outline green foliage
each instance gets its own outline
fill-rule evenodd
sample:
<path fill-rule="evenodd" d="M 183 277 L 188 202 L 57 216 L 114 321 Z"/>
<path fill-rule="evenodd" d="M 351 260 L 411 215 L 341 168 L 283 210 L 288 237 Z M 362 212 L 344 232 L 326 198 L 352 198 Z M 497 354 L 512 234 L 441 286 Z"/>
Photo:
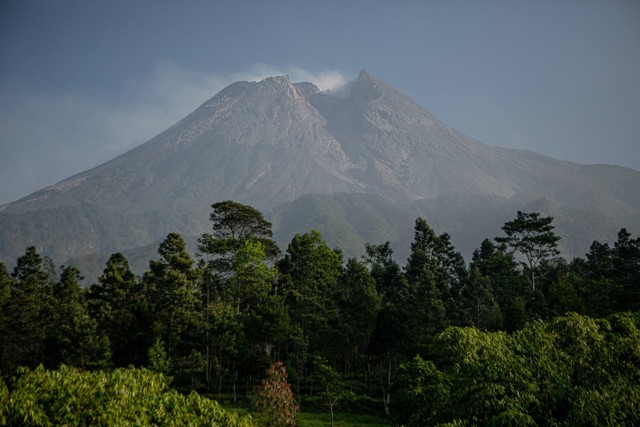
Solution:
<path fill-rule="evenodd" d="M 284 295 L 293 326 L 299 330 L 302 341 L 296 344 L 296 351 L 302 352 L 307 343 L 311 353 L 322 349 L 327 348 L 327 341 L 331 336 L 331 325 L 337 314 L 335 303 L 331 298 L 337 286 L 341 271 L 342 261 L 339 253 L 332 250 L 327 246 L 319 232 L 313 230 L 309 233 L 295 236 L 289 244 L 285 255 L 278 265 L 281 274 L 278 286 L 278 292 Z M 302 354 L 298 354 L 299 359 L 304 362 Z M 295 367 L 300 369 L 301 365 Z"/>
<path fill-rule="evenodd" d="M 391 400 L 394 419 L 412 426 L 433 425 L 446 420 L 448 402 L 450 398 L 450 386 L 445 375 L 437 369 L 433 362 L 424 360 L 417 355 L 414 359 L 400 366 L 396 374 L 392 391 L 393 399 Z"/>
<path fill-rule="evenodd" d="M 269 264 L 262 244 L 258 241 L 246 240 L 241 245 L 235 255 L 232 266 L 233 275 L 230 277 L 225 294 L 230 302 L 237 307 L 238 312 L 249 312 L 266 299 L 272 288 L 275 278 L 275 270 Z"/>
<path fill-rule="evenodd" d="M 157 338 L 153 345 L 149 348 L 149 369 L 152 371 L 164 374 L 168 374 L 170 370 L 171 364 L 164 347 L 164 344 L 160 338 Z"/>
<path fill-rule="evenodd" d="M 488 298 L 484 300 L 490 303 L 490 294 L 494 297 L 500 312 L 500 317 L 496 319 L 497 323 L 487 327 L 491 330 L 493 325 L 498 328 L 503 328 L 509 331 L 520 329 L 531 317 L 527 312 L 528 308 L 525 302 L 531 299 L 529 293 L 530 289 L 526 285 L 526 280 L 518 270 L 512 253 L 508 253 L 506 244 L 495 245 L 490 239 L 483 239 L 480 248 L 474 251 L 469 268 L 471 272 L 470 279 L 488 280 L 489 287 Z M 472 308 L 467 300 L 466 305 L 467 310 Z M 488 310 L 492 314 L 498 315 L 492 310 Z M 479 272 L 480 276 L 476 276 L 475 270 Z"/>
<path fill-rule="evenodd" d="M 472 325 L 480 329 L 488 329 L 495 330 L 500 328 L 502 317 L 499 305 L 491 289 L 491 283 L 489 278 L 483 275 L 478 268 L 473 268 L 461 293 L 461 304 L 466 313 L 467 318 L 471 320 Z"/>
<path fill-rule="evenodd" d="M 380 297 L 377 292 L 375 282 L 364 264 L 352 258 L 348 260 L 342 272 L 332 298 L 336 303 L 338 315 L 335 319 L 330 347 L 334 356 L 345 363 L 359 363 L 359 357 L 363 356 L 369 345 L 380 307 Z"/>
<path fill-rule="evenodd" d="M 133 274 L 129 268 L 128 260 L 122 253 L 115 253 L 110 257 L 104 270 L 97 283 L 90 287 L 88 298 L 89 313 L 97 320 L 99 333 L 107 336 L 111 347 L 112 361 L 115 366 L 127 366 L 131 364 L 139 366 L 146 364 L 147 360 L 147 350 L 150 346 L 152 341 L 150 310 L 146 294 L 143 285 Z"/>
<path fill-rule="evenodd" d="M 16 265 L 12 274 L 16 281 L 17 288 L 25 291 L 45 287 L 50 284 L 53 279 L 54 273 L 54 267 L 52 261 L 47 258 L 42 258 L 34 246 L 30 246 L 26 250 L 24 255 L 18 258 Z"/>
<path fill-rule="evenodd" d="M 574 261 L 573 265 L 576 272 L 580 275 L 580 279 L 577 283 L 578 291 L 587 315 L 600 317 L 605 316 L 614 311 L 616 307 L 618 299 L 621 293 L 622 286 L 615 278 L 615 271 L 613 263 L 614 254 L 607 243 L 593 242 L 588 253 L 586 255 L 586 260 L 578 259 Z"/>
<path fill-rule="evenodd" d="M 7 374 L 11 372 L 12 366 L 9 366 L 9 362 L 12 356 L 11 352 L 12 342 L 12 319 L 10 306 L 13 304 L 12 292 L 15 286 L 13 279 L 10 275 L 4 263 L 0 263 L 0 374 Z"/>
<path fill-rule="evenodd" d="M 372 334 L 370 349 L 371 354 L 392 359 L 406 356 L 410 357 L 415 354 L 412 350 L 414 343 L 408 320 L 411 318 L 411 310 L 407 300 L 412 296 L 406 276 L 402 272 L 400 267 L 392 258 L 392 251 L 388 242 L 381 245 L 366 245 L 367 255 L 364 260 L 369 267 L 371 275 L 375 282 L 377 290 L 381 300 L 380 309 L 376 318 L 376 324 Z"/>
<path fill-rule="evenodd" d="M 365 264 L 369 269 L 370 274 L 374 281 L 379 295 L 385 297 L 394 292 L 394 283 L 400 274 L 400 267 L 393 259 L 393 250 L 388 241 L 383 244 L 376 245 L 370 244 L 365 245 L 366 254 L 363 258 Z"/>
<path fill-rule="evenodd" d="M 107 338 L 103 335 L 99 334 L 96 320 L 89 315 L 83 288 L 79 285 L 82 278 L 80 271 L 74 267 L 63 267 L 60 280 L 54 283 L 52 291 L 53 304 L 50 327 L 47 332 L 45 340 L 45 348 L 46 356 L 44 360 L 47 367 L 54 368 L 62 364 L 71 365 L 83 368 L 100 368 L 108 365 L 111 354 Z"/>
<path fill-rule="evenodd" d="M 55 279 L 55 267 L 50 259 L 41 257 L 34 246 L 30 246 L 18 260 L 10 279 L 6 274 L 6 270 L 0 271 L 0 279 L 2 283 L 4 303 L 3 307 L 3 334 L 0 351 L 2 358 L 0 365 L 3 374 L 10 375 L 20 366 L 36 366 L 44 360 L 46 353 L 46 337 L 51 328 L 51 322 L 54 312 L 54 304 L 52 290 Z"/>
<path fill-rule="evenodd" d="M 287 335 L 288 316 L 283 307 L 282 296 L 274 290 L 276 274 L 273 264 L 280 251 L 272 239 L 271 224 L 265 220 L 261 212 L 249 206 L 230 201 L 212 204 L 213 211 L 210 216 L 213 232 L 204 234 L 199 239 L 199 248 L 206 256 L 207 262 L 203 263 L 202 300 L 205 305 L 205 359 L 208 389 L 210 383 L 212 368 L 218 375 L 218 390 L 221 390 L 225 369 L 230 371 L 235 401 L 236 380 L 239 369 L 256 376 L 261 375 L 257 367 L 265 365 L 275 346 L 283 341 Z M 227 344 L 227 349 L 222 346 L 223 342 Z"/>
<path fill-rule="evenodd" d="M 244 338 L 242 325 L 234 307 L 226 303 L 219 299 L 215 299 L 210 301 L 206 308 L 208 320 L 206 324 L 206 329 L 207 337 L 205 342 L 206 350 L 210 355 L 206 363 L 208 389 L 213 383 L 217 385 L 217 392 L 221 394 L 223 382 L 230 366 L 232 367 L 240 352 L 241 346 L 241 342 Z"/>
<path fill-rule="evenodd" d="M 613 249 L 613 267 L 615 274 L 616 281 L 620 286 L 620 292 L 617 299 L 617 307 L 619 311 L 634 310 L 640 310 L 640 237 L 633 239 L 628 231 L 624 228 L 619 231 L 618 236 Z"/>
<path fill-rule="evenodd" d="M 0 304 L 5 304 L 10 298 L 11 294 L 11 290 L 14 285 L 12 278 L 9 273 L 5 264 L 0 261 Z"/>
<path fill-rule="evenodd" d="M 142 280 L 133 275 L 123 254 L 113 254 L 97 282 L 88 290 L 79 285 L 83 275 L 75 267 L 63 267 L 57 280 L 53 263 L 30 246 L 11 275 L 0 262 L 0 368 L 5 379 L 12 377 L 19 366 L 54 368 L 63 364 L 92 370 L 136 364 L 169 375 L 177 390 L 204 390 L 226 396 L 237 405 L 246 404 L 264 369 L 276 360 L 286 360 L 294 390 L 304 404 L 323 402 L 332 411 L 342 402 L 347 409 L 381 411 L 408 425 L 637 425 L 640 373 L 640 314 L 618 312 L 636 308 L 640 270 L 640 241 L 622 229 L 614 246 L 594 242 L 585 259 L 542 258 L 520 269 L 506 241 L 484 240 L 467 268 L 446 233 L 439 235 L 420 217 L 415 223 L 411 254 L 404 269 L 393 260 L 391 244 L 367 245 L 364 260 L 349 259 L 344 265 L 340 251 L 329 248 L 318 231 L 294 236 L 280 261 L 267 246 L 271 227 L 257 210 L 231 201 L 213 205 L 214 232 L 201 238 L 206 257 L 195 264 L 181 235 L 171 232 L 162 243 Z M 7 419 L 17 381 L 0 391 L 5 400 L 0 419 Z M 38 419 L 37 401 L 21 413 Z M 537 218 L 550 227 L 550 219 L 527 213 L 524 225 Z M 107 383 L 110 373 L 92 372 L 99 384 Z M 535 273 L 536 287 L 527 286 L 529 269 Z"/>
<path fill-rule="evenodd" d="M 161 338 L 170 361 L 174 363 L 178 360 L 186 358 L 190 352 L 191 348 L 198 339 L 196 335 L 201 323 L 202 313 L 199 300 L 195 292 L 197 288 L 198 272 L 193 267 L 193 261 L 186 249 L 186 244 L 181 236 L 176 233 L 170 233 L 160 245 L 158 250 L 161 260 L 151 261 L 149 269 L 143 277 L 143 284 L 148 295 L 148 300 L 153 332 L 155 336 Z"/>
<path fill-rule="evenodd" d="M 535 400 L 536 385 L 532 380 L 532 376 L 523 357 L 514 351 L 512 339 L 503 332 L 480 332 L 473 328 L 464 328 L 452 327 L 437 336 L 434 347 L 439 362 L 447 374 L 447 378 L 451 383 L 450 403 L 457 417 L 482 424 L 487 424 L 491 419 L 507 411 L 526 413 L 527 409 Z"/>
<path fill-rule="evenodd" d="M 7 419 L 7 414 L 10 403 L 10 397 L 9 392 L 4 382 L 0 377 L 0 426 L 7 425 L 8 420 Z"/>
<path fill-rule="evenodd" d="M 511 336 L 501 332 L 481 332 L 473 328 L 450 327 L 436 337 L 429 361 L 418 358 L 404 364 L 398 370 L 393 388 L 392 409 L 398 422 L 416 426 L 458 422 L 474 425 L 636 425 L 640 420 L 640 359 L 639 315 L 618 314 L 609 321 L 592 319 L 573 313 L 546 323 L 535 321 Z"/>
<path fill-rule="evenodd" d="M 442 331 L 452 320 L 456 320 L 460 317 L 459 308 L 459 292 L 466 279 L 466 268 L 461 255 L 453 249 L 448 234 L 437 235 L 424 219 L 418 218 L 415 223 L 414 240 L 411 245 L 411 253 L 405 267 L 405 275 L 408 285 L 408 293 L 402 304 L 408 313 L 402 323 L 408 325 L 409 339 L 413 346 L 409 348 L 411 353 L 416 354 L 427 345 L 431 336 L 437 332 Z"/>
<path fill-rule="evenodd" d="M 535 273 L 538 266 L 541 261 L 557 255 L 560 253 L 557 247 L 557 242 L 561 239 L 554 234 L 553 217 L 541 217 L 539 212 L 527 213 L 518 210 L 516 219 L 506 222 L 502 228 L 507 237 L 497 237 L 495 240 L 500 243 L 505 243 L 515 251 L 523 255 L 526 261 L 526 265 L 529 270 L 532 289 L 536 290 Z"/>
<path fill-rule="evenodd" d="M 121 425 L 151 426 L 160 425 L 181 425 L 204 426 L 221 425 L 242 427 L 255 425 L 251 419 L 237 415 L 221 408 L 216 402 L 202 397 L 195 393 L 185 396 L 169 388 L 164 377 L 160 374 L 142 369 L 117 369 L 111 372 L 98 371 L 86 372 L 63 366 L 59 370 L 48 371 L 40 367 L 34 370 L 23 370 L 11 388 L 10 398 L 1 400 L 0 416 L 6 417 L 6 425 L 24 425 L 41 426 L 74 425 L 108 426 Z"/>
<path fill-rule="evenodd" d="M 327 360 L 319 356 L 315 356 L 312 360 L 313 368 L 314 372 L 312 378 L 318 385 L 319 390 L 312 399 L 322 403 L 328 407 L 331 415 L 331 426 L 334 426 L 334 418 L 335 408 L 341 403 L 346 403 L 355 400 L 355 394 L 345 386 L 342 376 L 337 372 L 328 364 Z"/>
<path fill-rule="evenodd" d="M 295 400 L 287 379 L 286 367 L 279 361 L 270 365 L 267 371 L 266 377 L 262 382 L 261 386 L 256 390 L 254 404 L 260 415 L 260 425 L 277 427 L 296 426 L 299 409 L 299 405 Z"/>
<path fill-rule="evenodd" d="M 244 241 L 249 240 L 259 241 L 262 245 L 267 256 L 272 259 L 278 256 L 279 250 L 272 238 L 271 223 L 266 220 L 261 212 L 250 206 L 231 201 L 223 201 L 212 205 L 213 211 L 209 216 L 212 223 L 213 232 L 204 234 L 198 239 L 200 252 L 215 256 L 211 261 L 213 268 L 223 275 L 232 268 L 234 255 L 240 248 Z"/>
<path fill-rule="evenodd" d="M 637 317 L 629 314 L 620 314 L 613 317 L 611 321 L 591 319 L 571 312 L 568 316 L 555 319 L 536 331 L 535 335 L 543 337 L 555 351 L 555 358 L 549 355 L 544 355 L 544 350 L 538 350 L 534 353 L 530 363 L 539 366 L 546 365 L 546 375 L 542 376 L 547 386 L 544 400 L 540 398 L 542 405 L 540 418 L 544 420 L 545 414 L 553 414 L 554 418 L 565 419 L 568 425 L 632 425 L 637 424 L 640 414 L 638 410 L 638 386 L 640 378 L 640 357 L 637 352 L 640 347 L 640 336 Z M 540 338 L 536 338 L 535 348 L 540 349 Z"/>

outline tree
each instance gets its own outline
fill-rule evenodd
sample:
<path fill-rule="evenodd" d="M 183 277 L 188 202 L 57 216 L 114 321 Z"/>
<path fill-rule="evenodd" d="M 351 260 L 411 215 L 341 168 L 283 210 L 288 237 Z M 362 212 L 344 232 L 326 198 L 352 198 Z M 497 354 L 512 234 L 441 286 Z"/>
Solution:
<path fill-rule="evenodd" d="M 355 398 L 355 393 L 347 389 L 344 383 L 342 376 L 337 372 L 328 364 L 327 360 L 319 356 L 313 357 L 313 366 L 314 372 L 313 377 L 314 381 L 318 383 L 320 391 L 317 392 L 316 399 L 325 404 L 329 409 L 331 417 L 331 426 L 334 427 L 334 409 L 339 403 L 351 401 Z"/>
<path fill-rule="evenodd" d="M 51 285 L 54 280 L 55 272 L 55 268 L 52 261 L 48 257 L 43 258 L 34 246 L 30 246 L 26 250 L 24 255 L 18 258 L 17 263 L 12 274 L 16 281 L 18 289 L 27 290 L 45 287 Z"/>
<path fill-rule="evenodd" d="M 388 240 L 383 244 L 376 245 L 370 244 L 365 244 L 366 255 L 362 258 L 369 269 L 371 275 L 375 282 L 378 293 L 382 298 L 389 294 L 394 292 L 395 287 L 394 285 L 401 274 L 401 269 L 397 262 L 392 259 L 393 251 Z"/>
<path fill-rule="evenodd" d="M 495 237 L 497 243 L 505 243 L 525 258 L 526 262 L 525 266 L 528 268 L 530 275 L 530 280 L 533 292 L 536 289 L 535 272 L 541 261 L 557 255 L 560 253 L 557 248 L 560 237 L 554 234 L 553 217 L 542 217 L 540 213 L 525 213 L 518 210 L 516 219 L 506 222 L 501 229 L 505 232 L 506 237 Z"/>
<path fill-rule="evenodd" d="M 266 299 L 273 287 L 273 283 L 275 279 L 275 271 L 273 267 L 269 265 L 262 243 L 258 241 L 247 240 L 242 243 L 237 252 L 233 261 L 232 270 L 233 274 L 229 279 L 227 288 L 224 295 L 236 308 L 238 313 L 250 311 Z"/>
<path fill-rule="evenodd" d="M 160 245 L 158 250 L 161 260 L 151 261 L 149 270 L 144 274 L 143 281 L 146 286 L 153 315 L 153 328 L 156 336 L 162 339 L 169 359 L 174 362 L 181 358 L 187 357 L 192 349 L 196 344 L 196 332 L 202 313 L 199 306 L 199 301 L 195 293 L 198 274 L 193 267 L 193 261 L 187 251 L 184 239 L 178 233 L 170 233 Z"/>
<path fill-rule="evenodd" d="M 318 231 L 313 230 L 306 234 L 296 234 L 288 246 L 286 255 L 278 264 L 281 275 L 278 292 L 283 293 L 294 325 L 298 327 L 313 350 L 322 348 L 321 343 L 323 338 L 326 338 L 330 327 L 330 319 L 337 314 L 334 302 L 330 298 L 336 288 L 341 271 L 342 263 L 340 254 L 330 249 Z"/>
<path fill-rule="evenodd" d="M 509 331 L 520 329 L 531 317 L 527 311 L 526 301 L 530 301 L 530 288 L 526 286 L 528 280 L 520 271 L 512 253 L 508 251 L 506 243 L 497 244 L 486 238 L 481 244 L 480 248 L 474 251 L 469 268 L 473 275 L 473 271 L 477 269 L 481 276 L 489 280 L 491 292 L 496 299 L 502 318 L 497 326 L 503 327 Z"/>
<path fill-rule="evenodd" d="M 398 370 L 393 385 L 392 415 L 395 421 L 402 425 L 417 426 L 435 425 L 447 421 L 452 408 L 448 404 L 450 393 L 450 385 L 447 381 L 445 375 L 439 371 L 433 362 L 429 360 L 425 361 L 419 356 L 415 356 L 413 359 L 401 365 Z"/>
<path fill-rule="evenodd" d="M 503 332 L 481 332 L 474 328 L 451 327 L 437 335 L 427 359 L 416 358 L 398 369 L 394 386 L 393 410 L 399 422 L 409 425 L 506 425 L 637 425 L 640 421 L 640 360 L 637 349 L 640 344 L 640 315 L 620 312 L 609 319 L 593 319 L 573 313 L 545 322 L 539 320 L 531 322 L 522 329 L 509 335 Z"/>
<path fill-rule="evenodd" d="M 242 349 L 237 360 L 246 377 L 257 377 L 261 373 L 256 369 L 271 361 L 270 356 L 277 345 L 288 338 L 288 317 L 283 302 L 283 296 L 274 294 L 273 290 L 276 272 L 274 266 L 269 263 L 261 242 L 253 240 L 244 240 L 235 255 L 232 267 L 232 274 L 228 279 L 223 295 L 223 300 L 233 308 L 238 321 L 241 326 L 241 332 L 237 339 L 237 343 Z M 231 370 L 238 369 L 235 363 Z"/>
<path fill-rule="evenodd" d="M 333 297 L 336 302 L 338 310 L 337 322 L 333 327 L 333 336 L 332 345 L 335 354 L 345 362 L 345 370 L 354 362 L 366 355 L 380 306 L 380 298 L 377 292 L 375 283 L 365 265 L 352 257 L 347 262 L 338 282 L 338 287 Z"/>
<path fill-rule="evenodd" d="M 411 325 L 412 341 L 416 347 L 410 352 L 415 355 L 419 346 L 424 345 L 432 335 L 444 329 L 447 324 L 447 305 L 444 300 L 450 295 L 451 281 L 441 259 L 445 257 L 440 251 L 441 241 L 424 219 L 418 218 L 415 222 L 414 240 L 411 244 L 411 252 L 405 267 L 405 273 L 409 286 L 410 298 L 405 301 L 406 306 L 412 314 L 406 321 Z"/>
<path fill-rule="evenodd" d="M 209 389 L 212 377 L 217 376 L 217 392 L 220 394 L 222 390 L 223 381 L 226 375 L 231 369 L 240 352 L 240 342 L 243 338 L 243 333 L 242 326 L 233 306 L 216 297 L 210 300 L 206 307 L 207 316 L 206 329 L 206 371 L 207 389 Z"/>
<path fill-rule="evenodd" d="M 171 362 L 165 350 L 164 344 L 161 338 L 159 336 L 150 348 L 149 351 L 149 364 L 148 368 L 152 371 L 162 373 L 166 375 L 169 373 L 171 366 Z"/>
<path fill-rule="evenodd" d="M 51 327 L 53 312 L 52 290 L 55 279 L 55 267 L 50 259 L 41 256 L 33 245 L 26 249 L 25 254 L 19 257 L 10 280 L 5 276 L 4 281 L 6 286 L 10 286 L 9 299 L 5 304 L 6 310 L 3 314 L 7 323 L 5 327 L 8 334 L 5 345 L 2 351 L 5 359 L 2 368 L 5 373 L 12 373 L 19 366 L 35 367 L 43 361 L 45 348 L 45 339 Z"/>
<path fill-rule="evenodd" d="M 570 312 L 584 312 L 584 307 L 577 288 L 579 282 L 584 279 L 581 277 L 577 277 L 572 266 L 567 263 L 564 259 L 560 258 L 550 263 L 545 262 L 542 266 L 542 274 L 539 278 L 539 288 L 543 293 L 545 302 L 544 307 L 543 318 L 550 318 L 560 316 Z"/>
<path fill-rule="evenodd" d="M 615 279 L 620 287 L 619 297 L 617 307 L 619 311 L 628 310 L 633 311 L 640 310 L 640 238 L 633 239 L 628 231 L 623 228 L 619 232 L 613 248 L 613 257 L 612 261 Z"/>
<path fill-rule="evenodd" d="M 590 249 L 585 258 L 575 258 L 571 261 L 570 266 L 571 273 L 574 277 L 574 286 L 582 305 L 581 313 L 595 317 L 600 317 L 608 315 L 613 311 L 618 295 L 618 291 L 619 287 L 613 279 L 612 271 L 613 267 L 612 260 L 613 256 L 608 244 L 595 241 L 591 244 Z"/>
<path fill-rule="evenodd" d="M 207 379 L 211 370 L 210 357 L 212 323 L 210 305 L 213 300 L 217 304 L 232 305 L 236 312 L 234 317 L 239 317 L 241 309 L 255 308 L 256 300 L 263 297 L 265 288 L 270 290 L 270 283 L 273 272 L 271 266 L 267 266 L 267 262 L 274 262 L 280 252 L 272 237 L 271 223 L 266 220 L 261 212 L 250 206 L 228 200 L 213 204 L 210 219 L 212 223 L 212 232 L 203 234 L 198 239 L 200 251 L 207 256 L 203 268 L 202 293 L 206 310 L 207 335 L 206 339 L 207 345 L 205 356 L 207 368 Z M 260 287 L 259 295 L 252 296 L 250 292 Z M 249 286 L 245 286 L 244 279 L 251 279 Z M 250 320 L 237 318 L 234 320 L 240 322 Z M 233 370 L 235 375 L 235 358 Z"/>
<path fill-rule="evenodd" d="M 462 292 L 462 304 L 472 322 L 473 326 L 480 329 L 488 329 L 495 330 L 499 328 L 501 324 L 501 315 L 500 308 L 493 294 L 490 284 L 490 279 L 483 275 L 477 267 L 471 270 L 470 276 Z"/>
<path fill-rule="evenodd" d="M 533 380 L 529 365 L 523 355 L 518 354 L 512 338 L 504 332 L 481 332 L 474 328 L 451 327 L 437 335 L 432 349 L 436 358 L 436 364 L 446 375 L 445 380 L 451 385 L 447 403 L 448 410 L 444 413 L 469 421 L 476 425 L 505 425 L 496 421 L 510 417 L 521 418 L 529 425 L 534 424 L 527 414 L 529 407 L 536 402 L 537 385 Z M 517 423 L 506 423 L 506 425 L 522 425 Z"/>
<path fill-rule="evenodd" d="M 13 303 L 12 293 L 14 289 L 15 285 L 13 278 L 9 273 L 4 263 L 0 262 L 0 376 L 11 374 L 12 367 L 10 363 L 13 353 L 11 348 L 12 344 L 11 312 L 11 307 Z M 0 388 L 4 385 L 0 383 Z"/>
<path fill-rule="evenodd" d="M 153 337 L 151 329 L 151 316 L 143 286 L 130 270 L 128 261 L 122 253 L 115 253 L 110 257 L 102 274 L 96 283 L 90 287 L 88 299 L 90 313 L 97 320 L 99 333 L 106 335 L 110 341 L 113 363 L 117 366 L 127 366 L 131 364 L 139 366 L 147 364 L 147 351 L 151 345 Z"/>
<path fill-rule="evenodd" d="M 213 211 L 210 215 L 210 220 L 213 224 L 214 235 L 219 238 L 233 238 L 241 241 L 250 238 L 259 240 L 262 239 L 270 239 L 272 236 L 271 223 L 264 219 L 262 213 L 250 206 L 229 200 L 212 204 Z"/>
<path fill-rule="evenodd" d="M 271 223 L 266 220 L 261 212 L 250 206 L 228 200 L 212 204 L 213 211 L 210 215 L 213 232 L 204 234 L 198 239 L 200 252 L 214 257 L 211 261 L 213 268 L 223 275 L 232 269 L 233 257 L 240 248 L 243 242 L 247 240 L 256 240 L 262 244 L 265 252 L 270 259 L 275 259 L 279 254 L 279 250 L 272 238 Z"/>
<path fill-rule="evenodd" d="M 364 259 L 376 284 L 376 288 L 380 297 L 380 308 L 377 313 L 375 326 L 370 340 L 369 353 L 378 357 L 380 361 L 379 374 L 379 382 L 382 394 L 385 414 L 389 415 L 390 392 L 393 366 L 406 359 L 406 355 L 412 353 L 413 345 L 413 339 L 409 325 L 407 320 L 412 318 L 411 307 L 408 303 L 413 297 L 406 276 L 402 271 L 400 267 L 393 259 L 389 241 L 381 245 L 365 245 L 367 254 Z"/>
<path fill-rule="evenodd" d="M 270 365 L 260 387 L 256 389 L 254 405 L 261 416 L 261 425 L 269 427 L 277 427 L 296 426 L 299 408 L 287 379 L 288 377 L 284 364 L 278 360 L 276 363 Z"/>
<path fill-rule="evenodd" d="M 46 350 L 45 365 L 55 369 L 62 364 L 74 366 L 81 368 L 104 367 L 109 361 L 111 355 L 109 347 L 109 341 L 105 335 L 99 334 L 96 320 L 90 317 L 86 303 L 84 292 L 80 282 L 83 278 L 79 270 L 71 266 L 63 266 L 60 278 L 53 286 L 53 314 L 50 327 L 45 340 Z"/>

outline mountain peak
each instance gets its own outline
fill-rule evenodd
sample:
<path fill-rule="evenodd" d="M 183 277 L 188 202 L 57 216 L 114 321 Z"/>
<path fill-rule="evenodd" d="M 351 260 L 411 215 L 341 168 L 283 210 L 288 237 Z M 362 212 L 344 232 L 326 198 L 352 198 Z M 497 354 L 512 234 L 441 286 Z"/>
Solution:
<path fill-rule="evenodd" d="M 355 84 L 358 85 L 370 86 L 375 88 L 379 90 L 395 90 L 380 78 L 370 72 L 366 69 L 362 69 L 359 73 Z"/>
<path fill-rule="evenodd" d="M 249 93 L 258 96 L 263 96 L 266 94 L 272 94 L 284 92 L 291 92 L 291 94 L 298 91 L 287 75 L 282 75 L 280 76 L 276 76 L 268 77 L 257 82 L 253 82 Z"/>
<path fill-rule="evenodd" d="M 360 103 L 367 103 L 376 99 L 384 98 L 388 101 L 394 103 L 398 102 L 402 104 L 410 103 L 412 108 L 417 108 L 423 111 L 423 108 L 417 104 L 404 94 L 400 92 L 370 72 L 366 69 L 362 69 L 359 73 L 357 78 L 351 90 L 351 95 L 353 102 Z"/>
<path fill-rule="evenodd" d="M 288 75 L 283 75 L 279 76 L 274 76 L 268 77 L 258 82 L 259 85 L 270 86 L 268 85 L 279 86 L 287 86 L 292 84 L 290 79 Z"/>
<path fill-rule="evenodd" d="M 377 79 L 374 75 L 370 73 L 367 69 L 364 68 L 359 72 L 357 80 L 359 81 L 362 80 L 370 80 Z"/>

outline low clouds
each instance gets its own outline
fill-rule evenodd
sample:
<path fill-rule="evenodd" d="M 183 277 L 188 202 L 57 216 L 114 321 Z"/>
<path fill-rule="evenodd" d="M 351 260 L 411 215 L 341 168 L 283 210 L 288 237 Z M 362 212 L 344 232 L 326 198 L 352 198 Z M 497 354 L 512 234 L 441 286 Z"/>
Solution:
<path fill-rule="evenodd" d="M 28 82 L 14 80 L 0 84 L 0 173 L 0 204 L 10 202 L 110 159 L 146 141 L 175 123 L 195 109 L 230 83 L 241 80 L 258 81 L 273 75 L 288 75 L 293 82 L 312 81 L 322 90 L 338 95 L 347 87 L 347 80 L 337 71 L 314 72 L 292 65 L 280 67 L 257 63 L 245 71 L 227 74 L 209 73 L 186 69 L 169 61 L 158 64 L 146 79 L 131 79 L 114 93 L 100 95 L 79 93 L 42 92 Z"/>

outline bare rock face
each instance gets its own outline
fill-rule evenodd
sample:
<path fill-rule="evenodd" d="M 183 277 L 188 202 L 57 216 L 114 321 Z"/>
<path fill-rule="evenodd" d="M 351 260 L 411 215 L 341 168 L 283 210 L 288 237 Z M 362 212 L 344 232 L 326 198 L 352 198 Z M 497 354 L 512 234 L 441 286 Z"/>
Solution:
<path fill-rule="evenodd" d="M 489 147 L 449 127 L 404 95 L 363 69 L 352 86 L 349 97 L 339 98 L 322 92 L 312 83 L 293 83 L 285 76 L 267 78 L 259 82 L 238 82 L 228 86 L 181 121 L 140 146 L 104 164 L 74 176 L 0 208 L 0 261 L 10 264 L 31 244 L 60 261 L 90 252 L 103 254 L 151 244 L 174 230 L 186 235 L 197 235 L 208 230 L 209 206 L 216 201 L 231 199 L 254 206 L 266 212 L 310 194 L 369 194 L 376 197 L 375 206 L 383 206 L 381 200 L 393 201 L 399 206 L 423 201 L 448 200 L 444 205 L 472 211 L 480 199 L 509 201 L 509 207 L 525 206 L 535 200 L 546 199 L 554 209 L 592 219 L 581 227 L 587 231 L 595 227 L 593 217 L 609 229 L 625 227 L 640 230 L 640 173 L 631 169 L 604 165 L 587 166 L 553 159 L 530 152 Z M 354 223 L 360 239 L 366 239 L 366 231 Z M 455 212 L 442 212 L 442 218 L 455 217 Z M 594 230 L 593 238 L 600 238 L 604 229 Z M 474 202 L 451 203 L 452 198 Z M 281 212 L 293 212 L 286 208 L 277 208 Z M 280 233 L 289 236 L 293 229 Z M 348 221 L 357 222 L 357 215 Z"/>

